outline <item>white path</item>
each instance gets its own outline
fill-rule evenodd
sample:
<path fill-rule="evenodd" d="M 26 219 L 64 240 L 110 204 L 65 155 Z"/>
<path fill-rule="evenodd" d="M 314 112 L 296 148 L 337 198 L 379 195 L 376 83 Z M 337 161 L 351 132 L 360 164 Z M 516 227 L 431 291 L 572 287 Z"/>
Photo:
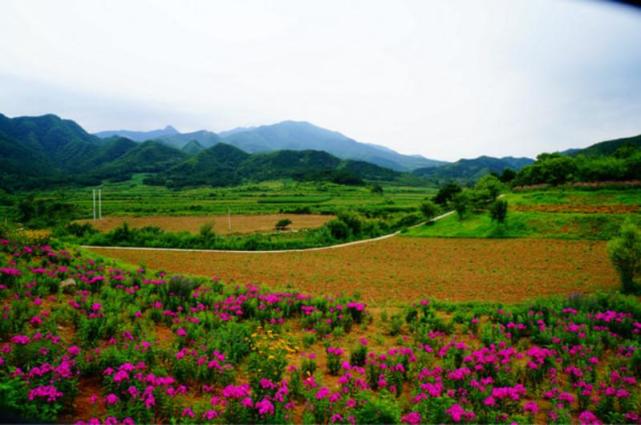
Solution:
<path fill-rule="evenodd" d="M 150 251 L 163 251 L 186 252 L 224 253 L 247 254 L 270 254 L 281 253 L 304 252 L 318 251 L 334 249 L 380 241 L 394 237 L 398 235 L 401 231 L 395 231 L 397 232 L 374 238 L 321 247 L 299 249 L 277 250 L 256 250 L 252 251 L 244 250 L 227 250 L 205 249 L 160 248 L 150 247 L 133 247 L 111 246 L 99 246 L 81 245 L 80 248 L 100 249 L 123 250 Z M 435 222 L 455 213 L 455 211 L 449 211 L 430 220 L 431 222 Z M 409 228 L 422 226 L 425 223 L 420 223 Z"/>

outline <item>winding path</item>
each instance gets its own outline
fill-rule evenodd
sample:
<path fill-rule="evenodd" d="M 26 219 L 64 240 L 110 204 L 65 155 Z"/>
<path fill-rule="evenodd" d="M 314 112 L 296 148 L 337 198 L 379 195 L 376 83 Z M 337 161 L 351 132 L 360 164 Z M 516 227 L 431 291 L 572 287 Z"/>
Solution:
<path fill-rule="evenodd" d="M 148 251 L 190 252 L 219 253 L 257 254 L 269 254 L 278 253 L 318 251 L 341 248 L 384 240 L 398 235 L 401 231 L 396 232 L 378 237 L 374 238 L 355 241 L 334 245 L 319 247 L 282 250 L 257 250 L 253 251 L 243 250 L 227 250 L 205 249 L 166 248 L 148 247 L 136 247 L 106 246 L 81 245 L 80 248 L 97 249 L 102 249 Z M 435 222 L 455 213 L 455 211 L 449 211 L 430 220 L 430 222 Z M 409 228 L 421 226 L 426 223 L 420 223 Z"/>

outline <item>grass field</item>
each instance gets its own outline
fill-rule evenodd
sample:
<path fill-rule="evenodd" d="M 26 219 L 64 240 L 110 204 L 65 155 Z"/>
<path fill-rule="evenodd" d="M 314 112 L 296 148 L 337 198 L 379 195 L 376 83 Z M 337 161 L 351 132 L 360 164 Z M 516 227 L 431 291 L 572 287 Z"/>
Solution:
<path fill-rule="evenodd" d="M 550 239 L 607 240 L 615 236 L 624 220 L 629 217 L 641 224 L 641 191 L 637 190 L 559 191 L 546 190 L 540 191 L 506 194 L 503 199 L 507 200 L 509 206 L 506 224 L 500 225 L 493 222 L 487 213 L 477 214 L 470 214 L 461 221 L 455 214 L 435 223 L 410 229 L 403 235 L 414 237 L 483 238 L 527 238 Z"/>
<path fill-rule="evenodd" d="M 137 175 L 132 180 L 119 183 L 109 183 L 102 186 L 103 216 L 169 216 L 202 215 L 251 214 L 264 214 L 306 212 L 317 213 L 333 213 L 341 209 L 366 211 L 407 210 L 415 209 L 423 199 L 436 193 L 434 188 L 399 186 L 384 186 L 384 195 L 373 194 L 368 186 L 346 186 L 326 183 L 283 181 L 265 182 L 228 188 L 200 188 L 175 191 L 163 187 L 147 186 L 142 184 L 143 175 Z M 90 218 L 92 209 L 92 188 L 72 188 L 63 190 L 39 193 L 37 198 L 57 200 L 77 206 L 83 218 Z"/>
<path fill-rule="evenodd" d="M 312 252 L 256 254 L 174 252 L 99 249 L 91 249 L 96 253 L 134 264 L 143 264 L 154 269 L 208 276 L 219 276 L 225 280 L 244 284 L 250 282 L 264 283 L 273 288 L 290 287 L 315 294 L 347 294 L 360 293 L 366 302 L 381 305 L 402 304 L 424 297 L 456 301 L 485 301 L 516 302 L 548 295 L 563 295 L 615 288 L 619 281 L 607 257 L 604 243 L 584 241 L 525 240 L 437 239 L 396 237 L 383 241 L 343 248 Z"/>
<path fill-rule="evenodd" d="M 215 233 L 224 235 L 229 234 L 242 234 L 258 232 L 271 232 L 275 230 L 275 224 L 282 219 L 288 219 L 293 222 L 289 227 L 291 231 L 320 227 L 335 216 L 330 215 L 294 214 L 266 214 L 264 215 L 234 215 L 230 217 L 224 216 L 152 216 L 134 217 L 110 216 L 97 221 L 89 220 L 79 220 L 78 223 L 88 223 L 100 231 L 109 231 L 126 222 L 130 227 L 137 228 L 148 226 L 154 226 L 172 232 L 187 231 L 191 233 L 197 233 L 204 224 L 211 224 Z"/>

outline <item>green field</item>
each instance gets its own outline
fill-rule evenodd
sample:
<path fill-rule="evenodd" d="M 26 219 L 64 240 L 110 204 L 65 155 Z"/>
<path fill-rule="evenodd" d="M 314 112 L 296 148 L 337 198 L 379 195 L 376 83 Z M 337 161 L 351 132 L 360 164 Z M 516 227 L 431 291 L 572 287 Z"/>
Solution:
<path fill-rule="evenodd" d="M 641 224 L 641 214 L 629 211 L 641 204 L 641 191 L 637 190 L 618 191 L 614 190 L 582 191 L 545 190 L 532 192 L 506 194 L 503 199 L 507 200 L 509 206 L 507 220 L 503 225 L 493 222 L 488 213 L 470 214 L 461 220 L 455 213 L 437 222 L 409 229 L 403 235 L 413 237 L 482 238 L 544 238 L 567 239 L 606 240 L 616 235 L 620 226 L 628 216 Z"/>
<path fill-rule="evenodd" d="M 164 187 L 142 185 L 143 175 L 137 175 L 133 180 L 117 183 L 109 183 L 102 186 L 103 208 L 103 216 L 112 215 L 129 215 L 134 216 L 157 215 L 220 215 L 229 213 L 236 214 L 262 214 L 284 212 L 300 212 L 333 213 L 341 209 L 354 209 L 363 212 L 390 212 L 414 210 L 423 199 L 436 193 L 434 188 L 399 186 L 383 186 L 385 192 L 381 195 L 372 193 L 369 186 L 346 186 L 323 182 L 319 183 L 310 182 L 276 181 L 244 185 L 228 188 L 202 188 L 178 190 L 171 190 Z M 37 198 L 45 198 L 75 205 L 83 218 L 90 218 L 92 208 L 92 188 L 71 188 L 67 189 L 38 193 Z"/>

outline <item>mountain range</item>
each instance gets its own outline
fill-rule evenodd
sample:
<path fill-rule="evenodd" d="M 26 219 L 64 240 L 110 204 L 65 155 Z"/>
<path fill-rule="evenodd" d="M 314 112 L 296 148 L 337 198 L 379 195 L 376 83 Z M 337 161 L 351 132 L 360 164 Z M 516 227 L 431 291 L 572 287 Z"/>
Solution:
<path fill-rule="evenodd" d="M 347 184 L 361 183 L 365 180 L 395 180 L 403 173 L 361 161 L 340 159 L 326 152 L 313 150 L 282 150 L 267 152 L 250 153 L 218 140 L 218 136 L 206 131 L 165 136 L 170 139 L 137 141 L 116 135 L 103 138 L 88 133 L 73 121 L 62 119 L 54 115 L 10 118 L 0 114 L 0 187 L 7 189 L 25 189 L 68 184 L 95 185 L 106 179 L 116 181 L 129 179 L 134 173 L 150 173 L 149 183 L 178 187 L 204 185 L 220 186 L 276 178 L 326 180 Z M 128 133 L 139 140 L 146 136 Z M 194 135 L 199 136 L 202 142 L 189 138 Z"/>
<path fill-rule="evenodd" d="M 241 182 L 283 178 L 332 181 L 345 184 L 356 184 L 365 181 L 442 182 L 451 180 L 472 181 L 490 172 L 499 174 L 508 168 L 517 171 L 534 161 L 528 158 L 496 158 L 485 156 L 448 163 L 431 160 L 419 156 L 403 155 L 385 147 L 357 142 L 339 133 L 323 129 L 305 122 L 287 121 L 269 126 L 241 128 L 218 134 L 205 130 L 182 134 L 171 126 L 149 132 L 137 132 L 125 130 L 90 134 L 75 122 L 50 114 L 41 116 L 10 118 L 0 113 L 0 188 L 11 190 L 49 187 L 53 185 L 96 185 L 105 180 L 116 181 L 128 180 L 135 173 L 147 173 L 146 183 L 178 187 L 205 185 L 219 186 L 236 184 Z M 565 155 L 623 155 L 625 150 L 641 150 L 641 136 L 599 142 L 584 149 L 568 150 Z"/>
<path fill-rule="evenodd" d="M 318 127 L 308 122 L 294 121 L 285 121 L 275 124 L 256 127 L 237 128 L 217 134 L 206 130 L 189 133 L 179 133 L 169 125 L 165 129 L 146 132 L 137 132 L 126 130 L 97 132 L 98 137 L 110 137 L 116 135 L 138 141 L 154 139 L 181 150 L 189 142 L 196 141 L 204 148 L 208 148 L 218 143 L 227 143 L 249 153 L 258 153 L 282 150 L 322 150 L 342 159 L 360 160 L 398 171 L 410 171 L 417 168 L 439 166 L 447 162 L 425 158 L 419 155 L 404 155 L 382 146 L 359 142 L 340 133 Z"/>

